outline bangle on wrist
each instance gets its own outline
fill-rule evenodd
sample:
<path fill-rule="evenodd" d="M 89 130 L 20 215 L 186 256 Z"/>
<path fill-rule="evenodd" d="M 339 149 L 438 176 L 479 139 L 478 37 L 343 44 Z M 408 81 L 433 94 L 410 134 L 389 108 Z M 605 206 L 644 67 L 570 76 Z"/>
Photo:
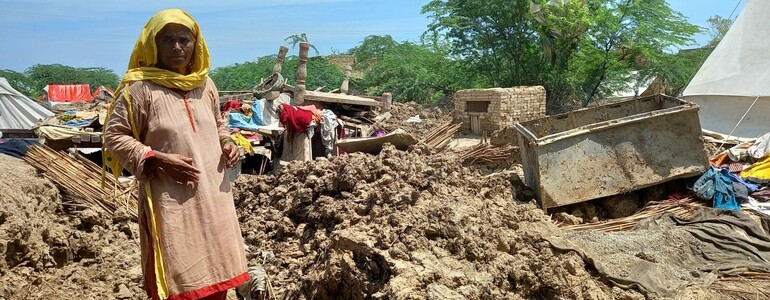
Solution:
<path fill-rule="evenodd" d="M 222 139 L 221 144 L 223 146 L 229 143 L 235 144 L 234 139 L 233 141 L 230 137 Z"/>

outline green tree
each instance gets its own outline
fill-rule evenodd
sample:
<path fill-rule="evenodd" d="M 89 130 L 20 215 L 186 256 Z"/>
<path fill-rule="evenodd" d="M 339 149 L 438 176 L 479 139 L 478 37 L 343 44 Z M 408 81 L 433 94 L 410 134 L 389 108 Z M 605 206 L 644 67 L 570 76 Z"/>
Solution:
<path fill-rule="evenodd" d="M 529 8 L 529 0 L 434 0 L 422 7 L 422 12 L 432 19 L 427 34 L 444 37 L 450 44 L 449 54 L 462 60 L 467 74 L 474 74 L 483 77 L 487 86 L 508 86 L 540 84 L 543 67 L 540 46 L 536 38 L 536 32 L 530 27 Z"/>
<path fill-rule="evenodd" d="M 26 69 L 25 74 L 31 86 L 31 94 L 36 97 L 42 93 L 42 88 L 49 84 L 89 84 L 92 89 L 102 85 L 112 88 L 116 88 L 120 79 L 114 72 L 108 69 L 99 67 L 91 68 L 76 68 L 59 64 L 43 65 L 38 64 Z"/>
<path fill-rule="evenodd" d="M 574 85 L 583 106 L 592 101 L 609 95 L 623 86 L 629 73 L 634 70 L 638 70 L 649 77 L 654 76 L 650 70 L 670 58 L 669 49 L 693 44 L 692 36 L 699 31 L 698 27 L 687 22 L 684 16 L 680 13 L 673 11 L 665 0 L 595 0 L 588 1 L 594 23 L 583 40 L 581 49 L 574 58 Z"/>
<path fill-rule="evenodd" d="M 716 47 L 725 35 L 732 25 L 733 20 L 724 18 L 718 15 L 715 15 L 710 17 L 707 21 L 709 25 L 707 32 L 711 38 L 705 47 L 711 48 Z"/>
<path fill-rule="evenodd" d="M 251 62 L 238 63 L 214 69 L 210 75 L 212 79 L 216 83 L 219 90 L 249 90 L 260 83 L 261 79 L 270 76 L 277 57 L 275 55 L 261 57 L 255 61 Z M 307 74 L 306 87 L 310 90 L 325 86 L 329 90 L 340 87 L 343 79 L 343 71 L 336 66 L 329 64 L 324 57 L 313 57 L 308 59 L 307 66 Z M 294 82 L 299 60 L 298 56 L 288 56 L 283 63 L 282 74 L 290 83 Z"/>
<path fill-rule="evenodd" d="M 426 36 L 421 43 L 404 42 L 400 43 L 396 42 L 389 36 L 367 36 L 360 45 L 347 51 L 356 57 L 356 68 L 364 71 L 364 76 L 362 80 L 356 82 L 356 85 L 370 95 L 380 95 L 384 92 L 391 92 L 395 100 L 404 101 L 411 100 L 426 104 L 431 103 L 453 93 L 457 89 L 472 87 L 480 80 L 478 76 L 468 75 L 463 72 L 461 62 L 451 58 L 448 52 L 449 47 L 439 39 Z"/>
<path fill-rule="evenodd" d="M 348 54 L 355 56 L 355 69 L 366 70 L 370 68 L 379 61 L 386 52 L 391 50 L 399 44 L 389 35 L 371 35 L 364 38 L 360 45 L 348 50 Z"/>
<path fill-rule="evenodd" d="M 423 12 L 433 19 L 428 32 L 443 34 L 451 43 L 450 53 L 463 60 L 469 71 L 482 75 L 490 86 L 544 85 L 548 92 L 548 113 L 555 113 L 570 109 L 576 101 L 582 107 L 595 100 L 609 95 L 623 87 L 631 71 L 645 71 L 646 76 L 652 76 L 648 70 L 661 64 L 670 55 L 666 50 L 689 44 L 699 28 L 688 23 L 681 14 L 670 9 L 665 0 L 576 0 L 552 1 L 536 0 L 532 4 L 539 5 L 539 12 L 533 15 L 530 11 L 537 11 L 528 0 L 434 0 L 423 7 Z"/>
<path fill-rule="evenodd" d="M 651 73 L 658 75 L 657 80 L 660 80 L 664 88 L 665 93 L 671 95 L 680 95 L 689 82 L 700 68 L 706 59 L 719 43 L 732 25 L 732 20 L 724 18 L 718 15 L 714 15 L 708 19 L 709 26 L 705 31 L 710 35 L 710 40 L 702 47 L 691 49 L 682 50 L 675 54 L 668 54 L 650 68 Z"/>
<path fill-rule="evenodd" d="M 11 86 L 15 89 L 23 94 L 30 96 L 35 95 L 34 90 L 34 86 L 28 78 L 22 73 L 17 72 L 12 70 L 0 70 L 0 77 L 6 78 Z"/>

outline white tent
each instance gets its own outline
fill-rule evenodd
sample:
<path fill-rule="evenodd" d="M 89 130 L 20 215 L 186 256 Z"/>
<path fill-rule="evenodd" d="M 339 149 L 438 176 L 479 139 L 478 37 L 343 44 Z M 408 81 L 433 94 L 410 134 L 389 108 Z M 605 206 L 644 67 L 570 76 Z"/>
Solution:
<path fill-rule="evenodd" d="M 35 124 L 40 120 L 45 119 L 54 115 L 53 113 L 27 97 L 13 88 L 5 78 L 0 77 L 0 130 L 7 129 L 32 129 Z"/>
<path fill-rule="evenodd" d="M 729 134 L 745 113 L 749 110 L 734 132 L 732 136 L 747 137 L 757 137 L 770 131 L 770 17 L 770 0 L 749 0 L 742 12 L 725 36 L 707 59 L 683 93 L 685 100 L 697 103 L 700 107 L 700 121 L 704 129 L 725 134 Z"/>

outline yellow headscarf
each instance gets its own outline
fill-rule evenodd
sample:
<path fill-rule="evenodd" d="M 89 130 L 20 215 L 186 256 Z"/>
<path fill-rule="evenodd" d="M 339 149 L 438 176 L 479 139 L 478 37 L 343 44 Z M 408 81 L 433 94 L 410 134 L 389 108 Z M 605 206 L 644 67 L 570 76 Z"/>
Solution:
<path fill-rule="evenodd" d="M 115 95 L 123 95 L 126 102 L 127 115 L 134 138 L 139 139 L 138 130 L 134 123 L 133 113 L 129 91 L 129 85 L 133 82 L 144 80 L 148 80 L 165 87 L 189 91 L 202 86 L 206 84 L 210 66 L 209 51 L 196 21 L 187 13 L 178 9 L 167 9 L 154 14 L 144 27 L 133 50 L 128 66 L 128 71 L 124 74 Z M 190 29 L 196 38 L 196 42 L 190 69 L 191 73 L 186 75 L 155 67 L 158 61 L 155 37 L 165 26 L 172 23 L 183 25 Z M 163 257 L 159 247 L 160 239 L 152 203 L 152 195 L 149 182 L 145 182 L 144 186 L 148 199 L 149 220 L 152 233 L 154 259 L 155 263 L 154 269 L 158 294 L 162 300 L 169 296 L 165 275 Z M 123 169 L 115 156 L 105 148 L 104 134 L 110 117 L 114 111 L 114 107 L 119 97 L 116 97 L 109 109 L 104 124 L 102 146 L 103 159 L 102 178 L 102 186 L 104 187 L 107 169 L 111 170 L 114 177 L 119 177 Z"/>
<path fill-rule="evenodd" d="M 210 66 L 209 52 L 204 39 L 196 22 L 190 15 L 180 9 L 166 9 L 155 14 L 144 27 L 132 53 L 128 66 L 128 69 L 120 84 L 143 80 L 150 80 L 160 85 L 170 88 L 175 88 L 188 91 L 204 85 L 207 79 Z M 190 74 L 186 75 L 154 67 L 157 62 L 157 48 L 155 44 L 155 36 L 167 25 L 172 23 L 183 25 L 190 29 L 196 38 L 196 42 Z"/>

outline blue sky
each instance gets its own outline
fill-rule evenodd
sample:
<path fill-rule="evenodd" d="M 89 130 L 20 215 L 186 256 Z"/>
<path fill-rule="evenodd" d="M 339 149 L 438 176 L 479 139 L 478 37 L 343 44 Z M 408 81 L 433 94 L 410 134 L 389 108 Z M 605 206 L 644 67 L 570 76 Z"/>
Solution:
<path fill-rule="evenodd" d="M 153 13 L 164 8 L 177 7 L 186 10 L 199 22 L 210 49 L 213 67 L 252 60 L 265 55 L 275 54 L 280 45 L 286 45 L 283 39 L 290 35 L 304 32 L 322 54 L 330 54 L 334 51 L 344 51 L 355 46 L 367 36 L 389 34 L 399 41 L 416 40 L 425 31 L 430 20 L 420 13 L 421 7 L 430 1 L 398 0 L 281 0 L 273 1 L 251 0 L 218 1 L 200 0 L 176 1 L 158 0 L 154 1 L 82 0 L 0 0 L 0 68 L 22 71 L 35 64 L 50 64 L 57 63 L 79 67 L 108 67 L 121 75 L 125 70 L 130 52 L 143 26 Z M 717 14 L 727 18 L 740 1 L 736 16 L 747 0 L 668 0 L 672 8 L 684 14 L 694 24 L 706 27 L 708 16 Z M 695 38 L 701 44 L 708 40 L 704 34 Z M 297 49 L 291 49 L 289 54 L 296 54 Z"/>

